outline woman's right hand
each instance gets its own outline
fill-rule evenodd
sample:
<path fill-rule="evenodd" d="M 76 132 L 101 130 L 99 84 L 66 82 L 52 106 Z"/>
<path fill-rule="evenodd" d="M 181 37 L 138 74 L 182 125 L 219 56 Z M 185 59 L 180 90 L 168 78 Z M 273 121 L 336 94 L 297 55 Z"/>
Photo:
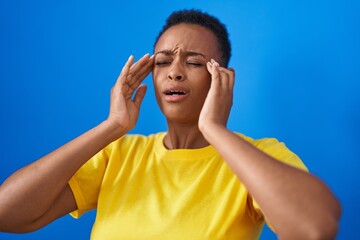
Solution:
<path fill-rule="evenodd" d="M 152 70 L 153 66 L 153 58 L 148 54 L 146 54 L 134 64 L 134 57 L 131 55 L 125 64 L 111 92 L 110 112 L 107 121 L 114 123 L 118 126 L 119 133 L 119 137 L 132 129 L 135 125 L 139 116 L 140 106 L 147 89 L 146 85 L 140 85 L 141 83 Z"/>
<path fill-rule="evenodd" d="M 61 147 L 32 163 L 19 170 L 7 178 L 0 187 L 0 232 L 28 232 L 36 230 L 48 224 L 54 220 L 68 213 L 77 209 L 76 201 L 68 182 L 80 167 L 99 151 L 134 127 L 138 117 L 140 105 L 146 92 L 146 86 L 140 86 L 140 84 L 152 69 L 153 63 L 153 59 L 147 54 L 134 64 L 134 58 L 131 56 L 126 63 L 115 85 L 112 90 L 111 97 L 110 113 L 106 123 L 102 123 Z M 134 99 L 132 100 L 133 93 L 135 93 Z"/>

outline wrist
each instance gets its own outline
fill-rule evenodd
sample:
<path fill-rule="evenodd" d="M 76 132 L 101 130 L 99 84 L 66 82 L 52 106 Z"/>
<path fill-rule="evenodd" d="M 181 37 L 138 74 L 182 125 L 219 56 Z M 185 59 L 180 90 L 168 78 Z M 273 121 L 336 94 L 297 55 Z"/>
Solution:
<path fill-rule="evenodd" d="M 116 122 L 108 119 L 104 121 L 98 126 L 103 126 L 106 131 L 108 135 L 109 139 L 111 142 L 116 140 L 118 139 L 127 133 L 127 131 L 120 126 L 118 126 L 120 125 Z"/>
<path fill-rule="evenodd" d="M 224 125 L 216 123 L 206 123 L 208 124 L 203 124 L 199 126 L 199 129 L 207 141 L 211 144 L 222 131 L 228 131 L 228 129 Z"/>

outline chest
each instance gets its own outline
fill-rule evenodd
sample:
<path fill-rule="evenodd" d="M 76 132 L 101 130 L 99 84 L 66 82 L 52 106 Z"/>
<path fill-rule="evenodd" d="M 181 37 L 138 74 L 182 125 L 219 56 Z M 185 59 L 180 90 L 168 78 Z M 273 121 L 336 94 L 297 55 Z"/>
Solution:
<path fill-rule="evenodd" d="M 97 216 L 92 235 L 96 240 L 95 236 L 100 236 L 104 240 L 104 234 L 108 235 L 106 239 L 226 239 L 244 239 L 240 236 L 249 236 L 257 232 L 262 226 L 252 223 L 247 214 L 248 202 L 248 194 L 245 188 L 222 160 L 213 159 L 210 163 L 205 161 L 191 162 L 165 161 L 161 159 L 155 159 L 151 162 L 147 161 L 133 162 L 119 166 L 116 174 L 105 175 L 98 200 Z"/>

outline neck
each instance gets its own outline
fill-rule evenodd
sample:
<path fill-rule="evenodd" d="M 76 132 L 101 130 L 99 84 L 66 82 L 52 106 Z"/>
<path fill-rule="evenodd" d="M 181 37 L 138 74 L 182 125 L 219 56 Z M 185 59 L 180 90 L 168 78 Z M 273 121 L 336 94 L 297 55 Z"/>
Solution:
<path fill-rule="evenodd" d="M 164 144 L 166 148 L 171 149 L 194 149 L 201 148 L 205 147 L 209 145 L 200 131 L 197 124 L 189 124 L 175 123 L 168 120 L 168 130 L 167 134 L 164 139 Z"/>

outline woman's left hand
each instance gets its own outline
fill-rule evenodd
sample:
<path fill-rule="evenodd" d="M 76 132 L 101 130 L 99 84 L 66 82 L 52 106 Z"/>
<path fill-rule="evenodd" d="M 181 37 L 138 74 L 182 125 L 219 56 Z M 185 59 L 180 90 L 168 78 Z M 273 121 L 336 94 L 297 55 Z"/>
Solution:
<path fill-rule="evenodd" d="M 207 69 L 211 75 L 211 85 L 206 99 L 199 117 L 199 128 L 201 132 L 208 131 L 214 126 L 219 126 L 226 127 L 227 122 L 230 112 L 232 106 L 234 81 L 235 74 L 233 68 L 225 68 L 220 66 L 214 59 L 207 63 Z"/>

